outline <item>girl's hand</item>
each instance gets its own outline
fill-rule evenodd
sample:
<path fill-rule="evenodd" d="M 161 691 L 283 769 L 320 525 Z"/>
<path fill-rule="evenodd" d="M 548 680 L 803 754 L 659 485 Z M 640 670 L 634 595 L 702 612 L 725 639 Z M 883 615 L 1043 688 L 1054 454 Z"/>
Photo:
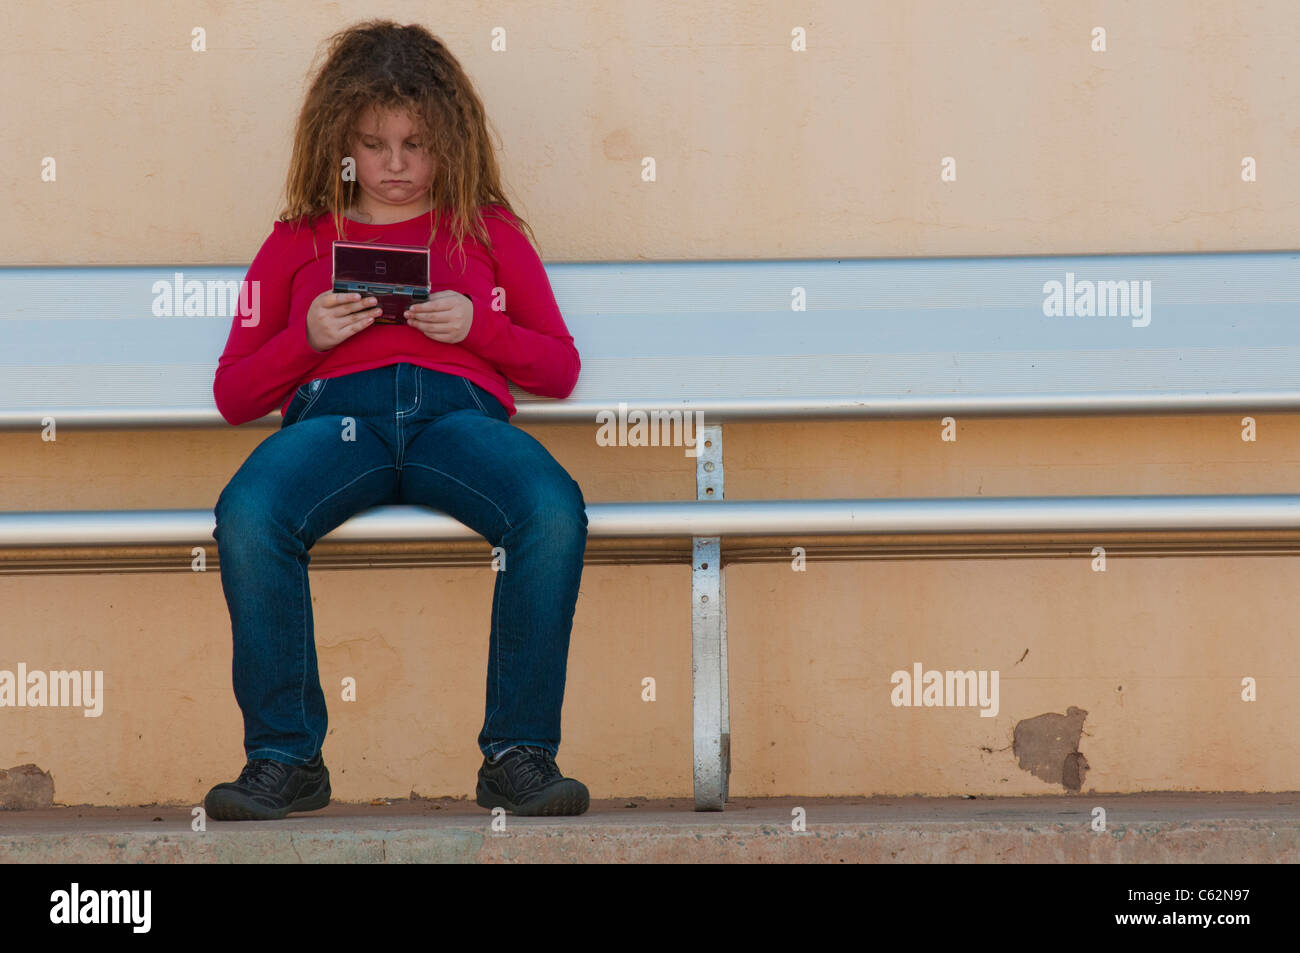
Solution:
<path fill-rule="evenodd" d="M 356 293 L 337 294 L 331 291 L 323 293 L 314 299 L 306 317 L 307 339 L 313 350 L 327 351 L 372 324 L 376 316 L 382 313 L 375 298 L 369 296 L 363 300 L 361 295 Z"/>
<path fill-rule="evenodd" d="M 464 295 L 449 289 L 433 293 L 427 301 L 415 303 L 404 313 L 408 324 L 420 331 L 433 340 L 451 344 L 459 343 L 468 335 L 473 319 L 473 302 Z"/>

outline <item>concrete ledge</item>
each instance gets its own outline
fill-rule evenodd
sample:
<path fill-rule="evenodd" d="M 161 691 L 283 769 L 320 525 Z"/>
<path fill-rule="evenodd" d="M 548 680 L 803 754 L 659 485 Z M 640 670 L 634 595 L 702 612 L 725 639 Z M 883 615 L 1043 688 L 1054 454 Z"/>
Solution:
<path fill-rule="evenodd" d="M 274 822 L 208 822 L 206 832 L 192 832 L 190 806 L 126 808 L 69 807 L 0 814 L 0 863 L 512 863 L 516 862 L 955 863 L 1300 863 L 1300 794 L 1171 794 L 1021 798 L 735 799 L 720 813 L 696 813 L 689 801 L 614 800 L 593 802 L 590 812 L 578 818 L 528 818 L 506 815 L 504 831 L 492 831 L 492 815 L 469 800 L 396 800 L 383 805 L 333 803 L 322 811 Z M 792 831 L 793 809 L 804 810 L 807 831 Z M 1106 810 L 1106 831 L 1092 830 L 1095 807 Z"/>

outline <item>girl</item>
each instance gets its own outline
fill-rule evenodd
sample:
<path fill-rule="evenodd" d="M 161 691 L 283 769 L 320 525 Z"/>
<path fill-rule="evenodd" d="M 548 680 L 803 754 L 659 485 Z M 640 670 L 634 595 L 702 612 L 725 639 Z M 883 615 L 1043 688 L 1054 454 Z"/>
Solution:
<path fill-rule="evenodd" d="M 225 487 L 214 509 L 221 578 L 232 623 L 234 692 L 243 715 L 246 765 L 236 781 L 215 785 L 204 800 L 208 816 L 219 820 L 270 819 L 324 807 L 331 795 L 322 753 L 328 717 L 318 674 L 308 579 L 309 551 L 318 539 L 361 510 L 386 503 L 426 504 L 451 515 L 505 550 L 507 570 L 496 573 L 476 803 L 529 815 L 582 814 L 589 804 L 587 788 L 555 767 L 569 640 L 584 556 L 587 520 L 581 488 L 539 442 L 508 422 L 515 409 L 506 378 L 535 394 L 563 399 L 574 388 L 581 364 L 539 259 L 503 193 L 481 101 L 458 62 L 436 37 L 420 26 L 370 20 L 335 34 L 298 119 L 286 189 L 287 207 L 247 271 L 255 309 L 237 312 L 213 381 L 216 406 L 234 426 L 281 408 L 281 427 L 258 446 Z M 375 324 L 376 300 L 331 292 L 331 243 L 335 239 L 430 247 L 431 297 L 406 311 L 406 324 Z"/>

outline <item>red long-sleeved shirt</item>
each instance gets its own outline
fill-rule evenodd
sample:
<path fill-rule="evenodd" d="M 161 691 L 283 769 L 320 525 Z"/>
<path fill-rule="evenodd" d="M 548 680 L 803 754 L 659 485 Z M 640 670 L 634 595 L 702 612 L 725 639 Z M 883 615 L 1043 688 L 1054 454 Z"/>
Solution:
<path fill-rule="evenodd" d="M 257 286 L 260 297 L 255 325 L 243 326 L 252 317 L 237 306 L 225 350 L 218 361 L 213 390 L 216 406 L 232 426 L 261 418 L 278 406 L 283 416 L 297 388 L 311 379 L 333 377 L 401 362 L 462 376 L 497 396 L 512 417 L 516 411 L 506 378 L 537 396 L 565 398 L 574 390 L 580 369 L 580 357 L 559 310 L 541 260 L 527 238 L 515 226 L 485 214 L 483 218 L 498 262 L 496 268 L 483 245 L 470 234 L 464 242 L 464 273 L 459 252 L 452 246 L 446 215 L 440 215 L 438 234 L 430 241 L 429 213 L 383 226 L 347 221 L 347 240 L 430 246 L 431 294 L 447 288 L 469 296 L 473 305 L 473 320 L 467 337 L 455 345 L 434 341 L 411 326 L 373 324 L 325 352 L 315 351 L 306 338 L 306 314 L 313 299 L 332 288 L 331 242 L 337 238 L 332 216 L 324 214 L 295 232 L 290 224 L 277 221 L 247 271 L 245 295 Z M 513 222 L 510 213 L 496 204 L 489 207 Z M 503 300 L 504 311 L 493 310 L 494 300 Z"/>

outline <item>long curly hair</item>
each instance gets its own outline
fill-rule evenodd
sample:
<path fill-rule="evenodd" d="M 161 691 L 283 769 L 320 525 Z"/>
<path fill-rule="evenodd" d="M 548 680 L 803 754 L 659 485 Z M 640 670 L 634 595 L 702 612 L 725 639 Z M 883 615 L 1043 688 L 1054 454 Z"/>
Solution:
<path fill-rule="evenodd" d="M 436 170 L 430 188 L 430 237 L 438 230 L 440 209 L 446 211 L 455 243 L 464 258 L 463 241 L 471 232 L 495 259 L 482 215 L 502 218 L 482 207 L 497 203 L 520 222 L 535 247 L 538 243 L 530 225 L 517 215 L 505 196 L 483 104 L 466 72 L 444 44 L 421 24 L 400 25 L 390 20 L 370 19 L 341 30 L 329 38 L 323 64 L 316 70 L 297 120 L 285 190 L 285 207 L 278 219 L 283 222 L 314 221 L 322 214 L 332 214 L 338 238 L 346 240 L 343 212 L 359 198 L 360 186 L 356 179 L 343 180 L 343 161 L 350 156 L 359 120 L 371 110 L 406 110 Z"/>

